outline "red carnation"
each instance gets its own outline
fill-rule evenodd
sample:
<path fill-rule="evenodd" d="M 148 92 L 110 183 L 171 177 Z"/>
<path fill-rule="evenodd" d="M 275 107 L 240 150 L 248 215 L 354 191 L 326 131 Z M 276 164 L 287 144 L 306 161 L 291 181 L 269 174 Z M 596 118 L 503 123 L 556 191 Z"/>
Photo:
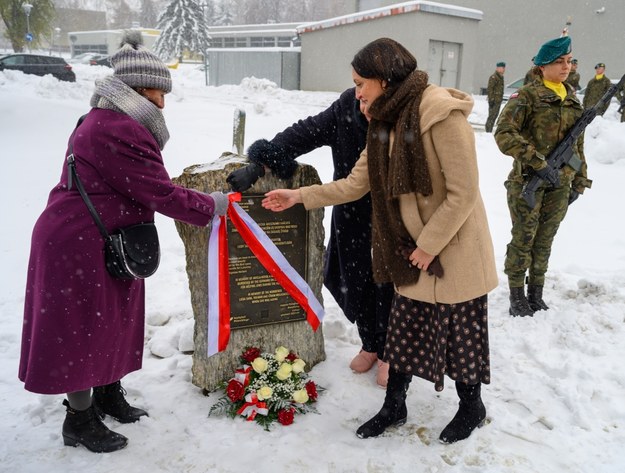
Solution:
<path fill-rule="evenodd" d="M 295 411 L 292 407 L 288 409 L 281 409 L 278 413 L 278 419 L 279 423 L 286 426 L 292 424 L 294 420 L 294 417 Z"/>
<path fill-rule="evenodd" d="M 312 401 L 316 401 L 318 396 L 316 385 L 313 381 L 309 381 L 305 384 L 305 388 L 307 392 L 308 396 Z"/>
<path fill-rule="evenodd" d="M 248 347 L 242 355 L 242 358 L 248 363 L 252 363 L 256 358 L 260 357 L 261 353 L 260 349 L 255 347 Z"/>
<path fill-rule="evenodd" d="M 287 360 L 291 362 L 298 358 L 297 354 L 291 351 L 287 356 L 286 359 Z"/>
<path fill-rule="evenodd" d="M 226 393 L 228 397 L 232 402 L 236 402 L 240 400 L 244 397 L 245 392 L 245 388 L 238 380 L 233 379 L 230 380 L 226 389 Z"/>

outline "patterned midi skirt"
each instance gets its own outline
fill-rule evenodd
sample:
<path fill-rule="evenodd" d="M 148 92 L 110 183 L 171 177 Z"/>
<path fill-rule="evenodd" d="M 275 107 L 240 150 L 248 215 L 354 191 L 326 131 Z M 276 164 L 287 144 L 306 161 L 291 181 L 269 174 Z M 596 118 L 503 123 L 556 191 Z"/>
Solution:
<path fill-rule="evenodd" d="M 442 391 L 444 386 L 444 374 L 448 375 L 452 380 L 469 384 L 490 383 L 490 373 L 487 308 L 487 294 L 469 301 L 453 304 L 432 304 L 410 299 L 395 293 L 390 313 L 384 358 L 395 371 L 413 375 L 434 383 L 436 391 Z"/>

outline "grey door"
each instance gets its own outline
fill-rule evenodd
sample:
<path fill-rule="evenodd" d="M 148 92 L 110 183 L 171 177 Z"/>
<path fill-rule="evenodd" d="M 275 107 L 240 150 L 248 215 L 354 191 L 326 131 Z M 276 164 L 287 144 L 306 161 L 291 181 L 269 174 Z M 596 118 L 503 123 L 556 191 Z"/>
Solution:
<path fill-rule="evenodd" d="M 462 44 L 458 43 L 454 43 L 434 40 L 430 40 L 429 45 L 428 66 L 427 70 L 430 82 L 441 86 L 457 88 L 459 84 L 459 67 Z"/>

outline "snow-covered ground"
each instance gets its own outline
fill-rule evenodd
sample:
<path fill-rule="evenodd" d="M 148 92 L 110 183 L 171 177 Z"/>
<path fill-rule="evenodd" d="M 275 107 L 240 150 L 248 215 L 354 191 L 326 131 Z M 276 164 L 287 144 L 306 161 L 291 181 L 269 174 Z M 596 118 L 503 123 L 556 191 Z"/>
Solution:
<path fill-rule="evenodd" d="M 482 390 L 490 422 L 465 441 L 445 447 L 436 440 L 440 431 L 456 412 L 457 400 L 452 382 L 438 395 L 431 384 L 414 379 L 408 397 L 409 423 L 376 439 L 360 440 L 354 434 L 357 427 L 379 410 L 385 393 L 375 385 L 375 373 L 354 375 L 347 366 L 359 348 L 356 328 L 348 323 L 327 291 L 323 292 L 327 314 L 323 327 L 328 358 L 311 371 L 312 378 L 327 389 L 316 404 L 320 415 L 297 416 L 292 426 L 276 426 L 269 432 L 245 420 L 206 416 L 218 393 L 206 397 L 190 382 L 192 330 L 193 323 L 183 246 L 171 220 L 157 216 L 162 248 L 161 268 L 147 283 L 147 317 L 144 368 L 123 379 L 130 401 L 149 410 L 151 416 L 128 426 L 107 419 L 108 426 L 130 438 L 128 448 L 111 454 L 92 454 L 85 449 L 64 447 L 60 433 L 64 414 L 60 396 L 40 396 L 25 391 L 17 378 L 24 288 L 31 229 L 61 171 L 67 139 L 78 117 L 87 111 L 95 77 L 111 73 L 110 68 L 76 65 L 77 83 L 69 83 L 12 72 L 0 72 L 0 146 L 2 158 L 0 249 L 2 268 L 0 282 L 0 471 L 13 472 L 241 472 L 388 472 L 573 473 L 584 472 L 619 473 L 625 471 L 625 242 L 623 216 L 625 169 L 625 125 L 618 122 L 614 104 L 604 118 L 598 117 L 586 132 L 586 153 L 594 186 L 572 206 L 556 238 L 544 294 L 552 309 L 530 318 L 509 318 L 506 281 L 501 269 L 510 227 L 503 183 L 512 161 L 500 153 L 491 135 L 476 130 L 482 192 L 490 219 L 501 283 L 490 295 L 490 325 L 492 384 Z M 185 63 L 173 71 L 174 91 L 167 97 L 165 113 L 172 137 L 163 154 L 171 176 L 178 176 L 187 165 L 210 162 L 232 147 L 231 136 L 234 110 L 241 107 L 247 111 L 247 145 L 257 138 L 269 138 L 296 120 L 323 110 L 339 94 L 280 90 L 263 80 L 249 80 L 238 86 L 204 87 L 204 73 Z M 329 149 L 319 149 L 301 159 L 316 166 L 323 181 L 331 180 L 332 164 Z M 488 111 L 484 98 L 477 95 L 472 122 L 484 123 Z"/>

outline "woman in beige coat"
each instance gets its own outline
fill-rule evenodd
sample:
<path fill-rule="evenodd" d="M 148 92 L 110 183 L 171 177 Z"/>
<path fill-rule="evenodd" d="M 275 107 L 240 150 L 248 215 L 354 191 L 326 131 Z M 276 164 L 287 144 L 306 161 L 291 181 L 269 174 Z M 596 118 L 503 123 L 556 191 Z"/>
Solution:
<path fill-rule="evenodd" d="M 498 285 L 493 249 L 484 207 L 479 191 L 478 172 L 473 131 L 467 120 L 473 104 L 470 96 L 457 90 L 438 87 L 427 83 L 427 73 L 416 69 L 416 60 L 400 43 L 383 37 L 370 43 L 358 52 L 352 62 L 357 97 L 365 114 L 370 120 L 366 149 L 348 177 L 331 183 L 292 190 L 281 189 L 268 192 L 263 202 L 264 207 L 278 212 L 300 202 L 308 209 L 352 201 L 371 191 L 373 206 L 373 270 L 377 282 L 393 281 L 395 287 L 384 357 L 391 367 L 383 409 L 356 431 L 361 439 L 380 435 L 388 426 L 405 424 L 407 413 L 405 399 L 413 375 L 433 382 L 437 391 L 442 390 L 445 374 L 455 381 L 460 403 L 458 413 L 440 435 L 440 440 L 449 443 L 464 439 L 485 420 L 486 412 L 480 396 L 481 383 L 490 383 L 487 311 L 487 293 Z"/>

